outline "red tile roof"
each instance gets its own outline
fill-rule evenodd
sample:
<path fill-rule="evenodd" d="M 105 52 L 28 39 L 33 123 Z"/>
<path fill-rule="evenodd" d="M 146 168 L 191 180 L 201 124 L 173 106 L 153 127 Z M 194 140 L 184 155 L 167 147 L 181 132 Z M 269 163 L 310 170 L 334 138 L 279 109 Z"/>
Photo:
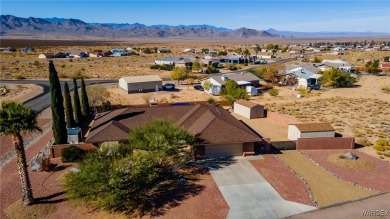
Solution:
<path fill-rule="evenodd" d="M 216 107 L 209 105 L 201 105 L 186 106 L 145 107 L 143 108 L 124 108 L 104 113 L 97 117 L 94 122 L 87 137 L 85 142 L 90 143 L 99 143 L 109 141 L 124 141 L 128 140 L 128 134 L 131 130 L 155 119 L 169 119 L 176 123 L 177 125 L 187 129 L 190 133 L 194 135 L 201 141 L 206 144 L 238 143 L 243 142 L 256 142 L 261 140 L 255 133 L 234 117 L 228 112 L 222 108 Z"/>

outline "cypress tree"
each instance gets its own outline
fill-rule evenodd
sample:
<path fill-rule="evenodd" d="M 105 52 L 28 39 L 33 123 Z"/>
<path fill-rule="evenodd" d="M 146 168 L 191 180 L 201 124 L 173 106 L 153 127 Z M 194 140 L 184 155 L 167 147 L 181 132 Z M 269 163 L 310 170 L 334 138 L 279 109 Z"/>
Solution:
<path fill-rule="evenodd" d="M 79 96 L 78 91 L 77 83 L 75 78 L 73 78 L 74 91 L 73 102 L 73 106 L 74 116 L 75 122 L 79 125 L 81 124 L 82 120 L 82 114 L 81 109 Z"/>
<path fill-rule="evenodd" d="M 64 98 L 65 106 L 66 120 L 67 126 L 68 128 L 77 126 L 74 120 L 74 118 L 72 106 L 70 93 L 69 88 L 67 82 L 65 82 L 64 89 Z"/>
<path fill-rule="evenodd" d="M 82 113 L 85 119 L 86 118 L 89 116 L 90 112 L 90 108 L 87 94 L 84 79 L 83 81 L 83 77 L 81 80 L 81 101 Z"/>
<path fill-rule="evenodd" d="M 67 132 L 65 124 L 65 117 L 61 87 L 59 80 L 58 75 L 54 66 L 53 61 L 49 61 L 49 76 L 50 84 L 51 106 L 52 114 L 53 126 L 52 124 L 53 135 L 55 140 L 55 144 L 66 144 L 67 142 Z"/>

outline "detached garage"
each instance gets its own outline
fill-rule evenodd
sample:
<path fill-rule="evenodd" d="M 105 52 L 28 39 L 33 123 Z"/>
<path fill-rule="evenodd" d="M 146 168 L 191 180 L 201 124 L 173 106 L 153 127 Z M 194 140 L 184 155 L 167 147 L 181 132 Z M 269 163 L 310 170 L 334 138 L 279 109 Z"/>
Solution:
<path fill-rule="evenodd" d="M 127 93 L 144 92 L 150 92 L 162 90 L 162 80 L 159 76 L 155 75 L 144 75 L 146 76 L 141 76 L 123 77 L 119 79 L 119 89 Z"/>
<path fill-rule="evenodd" d="M 296 140 L 299 138 L 316 138 L 331 137 L 331 138 L 335 137 L 335 130 L 331 124 L 329 123 L 308 123 L 304 124 L 290 124 L 288 127 L 288 139 L 292 140 Z"/>
<path fill-rule="evenodd" d="M 249 101 L 243 100 L 237 100 L 234 104 L 234 113 L 235 113 L 244 117 L 249 118 L 247 119 L 261 118 L 265 117 L 264 108 L 264 107 L 260 105 Z"/>

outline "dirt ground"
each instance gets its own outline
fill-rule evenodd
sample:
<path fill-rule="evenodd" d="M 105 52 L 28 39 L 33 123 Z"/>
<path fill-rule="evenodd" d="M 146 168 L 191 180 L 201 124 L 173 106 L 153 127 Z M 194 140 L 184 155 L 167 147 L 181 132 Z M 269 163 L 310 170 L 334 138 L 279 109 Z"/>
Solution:
<path fill-rule="evenodd" d="M 8 101 L 23 102 L 32 98 L 42 93 L 43 93 L 43 89 L 41 86 L 33 84 L 1 84 L 1 86 L 5 86 L 9 91 L 6 95 L 0 97 L 2 102 L 3 101 Z"/>
<path fill-rule="evenodd" d="M 176 85 L 177 91 L 164 91 L 144 93 L 138 93 L 128 94 L 120 90 L 117 85 L 113 85 L 108 88 L 111 96 L 110 99 L 111 104 L 134 105 L 145 104 L 149 103 L 147 100 L 155 99 L 160 103 L 170 102 L 168 103 L 182 102 L 205 101 L 211 97 L 216 100 L 220 100 L 220 96 L 212 96 L 200 91 L 195 90 L 192 85 Z"/>

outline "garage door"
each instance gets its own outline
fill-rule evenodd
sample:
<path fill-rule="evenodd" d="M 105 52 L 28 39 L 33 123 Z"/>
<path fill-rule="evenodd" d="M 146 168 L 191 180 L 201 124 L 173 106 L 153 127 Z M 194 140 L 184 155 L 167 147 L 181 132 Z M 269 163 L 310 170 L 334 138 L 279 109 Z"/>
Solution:
<path fill-rule="evenodd" d="M 205 157 L 209 158 L 212 157 L 217 157 L 236 156 L 242 156 L 243 150 L 243 144 L 241 143 L 239 144 L 231 144 L 211 145 L 206 145 L 205 148 Z"/>

